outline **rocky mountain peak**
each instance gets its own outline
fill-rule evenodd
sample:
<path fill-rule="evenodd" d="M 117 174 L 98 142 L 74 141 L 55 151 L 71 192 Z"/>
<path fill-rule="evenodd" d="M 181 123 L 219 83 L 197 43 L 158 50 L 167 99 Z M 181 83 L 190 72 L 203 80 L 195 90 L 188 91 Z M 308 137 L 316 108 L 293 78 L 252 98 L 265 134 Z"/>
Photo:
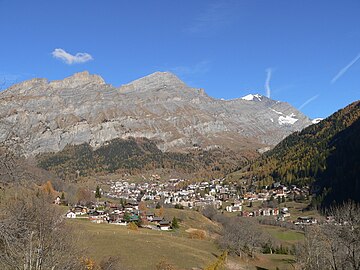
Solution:
<path fill-rule="evenodd" d="M 164 89 L 165 88 L 173 88 L 182 89 L 187 87 L 185 83 L 178 78 L 177 76 L 170 72 L 156 72 L 149 75 L 133 81 L 128 84 L 121 87 L 122 92 L 133 92 L 131 91 L 141 92 Z"/>
<path fill-rule="evenodd" d="M 204 90 L 189 87 L 171 72 L 156 72 L 118 88 L 106 84 L 100 76 L 92 75 L 85 71 L 61 80 L 49 82 L 45 79 L 35 79 L 18 84 L 0 93 L 0 142 L 9 145 L 25 156 L 36 155 L 40 153 L 61 151 L 68 144 L 78 145 L 87 142 L 93 147 L 98 147 L 115 138 L 144 137 L 157 140 L 160 150 L 181 150 L 192 149 L 193 145 L 198 145 L 205 149 L 213 147 L 223 147 L 233 149 L 257 149 L 275 145 L 291 132 L 299 130 L 313 123 L 307 117 L 287 103 L 276 101 L 260 95 L 251 95 L 252 100 L 234 99 L 229 101 L 217 99 L 207 96 Z"/>
<path fill-rule="evenodd" d="M 29 80 L 15 84 L 10 87 L 4 91 L 0 93 L 0 95 L 6 96 L 9 95 L 25 95 L 27 94 L 29 90 L 34 89 L 40 88 L 46 86 L 48 83 L 47 79 L 38 78 L 34 78 L 34 79 Z"/>
<path fill-rule="evenodd" d="M 97 75 L 90 75 L 88 71 L 84 71 L 82 72 L 76 73 L 73 75 L 66 78 L 62 80 L 58 80 L 50 82 L 50 86 L 54 88 L 74 88 L 87 84 L 94 84 L 101 85 L 105 84 L 105 82 L 101 76 Z"/>
<path fill-rule="evenodd" d="M 261 100 L 265 97 L 259 94 L 249 94 L 245 96 L 241 98 L 241 99 L 249 101 L 263 101 Z"/>
<path fill-rule="evenodd" d="M 18 95 L 22 96 L 37 95 L 45 95 L 53 92 L 52 89 L 71 89 L 80 88 L 85 85 L 91 84 L 92 85 L 103 85 L 106 83 L 101 76 L 97 75 L 91 75 L 87 70 L 82 72 L 76 73 L 62 80 L 55 80 L 50 82 L 46 79 L 42 78 L 36 78 L 19 83 L 13 85 L 3 92 L 0 93 L 0 95 L 5 96 Z"/>

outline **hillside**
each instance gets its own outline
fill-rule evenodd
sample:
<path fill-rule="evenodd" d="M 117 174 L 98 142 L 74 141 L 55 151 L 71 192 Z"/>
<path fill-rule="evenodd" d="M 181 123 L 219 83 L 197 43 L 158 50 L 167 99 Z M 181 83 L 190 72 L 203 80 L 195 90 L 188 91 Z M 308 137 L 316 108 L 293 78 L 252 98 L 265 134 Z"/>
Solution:
<path fill-rule="evenodd" d="M 313 190 L 319 195 L 318 199 L 323 205 L 327 205 L 334 201 L 339 202 L 349 199 L 360 201 L 359 192 L 359 168 L 359 144 L 358 139 L 360 135 L 359 128 L 360 106 L 360 101 L 356 101 L 317 124 L 309 126 L 302 131 L 293 133 L 275 147 L 245 169 L 232 176 L 256 181 L 258 185 L 263 186 L 279 181 L 288 184 L 305 185 L 312 184 Z"/>
<path fill-rule="evenodd" d="M 46 180 L 57 178 L 47 171 L 42 169 L 38 168 L 33 160 L 20 158 L 15 155 L 4 146 L 0 146 L 0 188 L 4 183 L 5 185 L 12 184 L 25 183 L 29 182 L 34 183 L 42 183 L 48 181 Z"/>
<path fill-rule="evenodd" d="M 144 138 L 129 138 L 127 139 L 115 139 L 96 149 L 92 148 L 89 144 L 74 145 L 65 147 L 64 150 L 56 153 L 45 153 L 37 156 L 38 163 L 39 167 L 56 173 L 60 177 L 66 179 L 74 179 L 78 176 L 102 175 L 108 173 L 138 174 L 157 169 L 178 172 L 176 173 L 192 174 L 192 177 L 222 177 L 231 172 L 238 169 L 247 164 L 247 160 L 244 156 L 252 157 L 243 152 L 239 154 L 229 150 L 225 151 L 218 149 L 206 151 L 200 149 L 191 151 L 187 153 L 171 152 L 163 152 L 159 149 L 154 141 Z"/>
<path fill-rule="evenodd" d="M 324 195 L 322 203 L 324 205 L 328 205 L 335 201 L 336 203 L 345 199 L 350 199 L 356 201 L 360 201 L 360 139 L 360 119 L 358 118 L 351 126 L 336 135 L 329 144 L 332 150 L 326 161 L 326 169 L 317 177 L 316 182 L 317 185 L 326 189 L 326 193 Z"/>
<path fill-rule="evenodd" d="M 0 140 L 17 153 L 24 156 L 34 156 L 40 153 L 57 152 L 62 150 L 68 145 L 79 145 L 87 143 L 92 147 L 97 148 L 116 138 L 145 137 L 156 141 L 157 147 L 163 151 L 187 151 L 197 147 L 204 149 L 218 148 L 240 150 L 257 150 L 274 146 L 286 136 L 311 124 L 311 120 L 289 104 L 273 100 L 260 95 L 248 95 L 244 97 L 230 100 L 216 99 L 209 96 L 201 89 L 191 88 L 170 72 L 157 72 L 119 87 L 115 87 L 106 83 L 100 76 L 82 72 L 61 80 L 49 82 L 45 79 L 34 79 L 16 84 L 0 93 Z"/>

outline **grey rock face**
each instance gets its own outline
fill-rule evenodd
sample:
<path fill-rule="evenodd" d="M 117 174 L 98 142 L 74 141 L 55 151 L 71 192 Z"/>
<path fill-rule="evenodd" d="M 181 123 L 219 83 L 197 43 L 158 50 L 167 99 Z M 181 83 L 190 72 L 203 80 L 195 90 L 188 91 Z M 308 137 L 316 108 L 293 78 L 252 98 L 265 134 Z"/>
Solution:
<path fill-rule="evenodd" d="M 4 143 L 22 155 L 29 156 L 44 152 L 56 152 L 61 150 L 68 144 L 79 144 L 87 142 L 95 148 L 114 138 L 143 137 L 157 140 L 161 150 L 185 150 L 196 145 L 204 148 L 219 147 L 227 147 L 233 149 L 259 149 L 275 145 L 286 136 L 311 124 L 311 120 L 288 104 L 272 100 L 259 95 L 252 95 L 232 100 L 220 100 L 209 97 L 203 90 L 188 87 L 173 74 L 165 72 L 157 72 L 118 88 L 106 84 L 100 76 L 82 72 L 62 80 L 49 82 L 45 79 L 34 79 L 17 84 L 0 93 L 0 143 Z"/>

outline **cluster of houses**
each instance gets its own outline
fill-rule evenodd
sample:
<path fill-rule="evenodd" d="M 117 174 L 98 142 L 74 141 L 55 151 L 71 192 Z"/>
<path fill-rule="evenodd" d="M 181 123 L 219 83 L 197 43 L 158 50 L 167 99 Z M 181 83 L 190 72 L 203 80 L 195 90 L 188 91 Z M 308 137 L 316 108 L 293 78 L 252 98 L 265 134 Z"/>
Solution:
<path fill-rule="evenodd" d="M 155 230 L 171 230 L 171 222 L 167 220 L 162 216 L 158 216 L 152 211 L 140 210 L 138 202 L 134 201 L 130 201 L 123 205 L 119 205 L 110 203 L 105 201 L 92 204 L 88 208 L 87 206 L 77 205 L 73 207 L 67 212 L 66 217 L 69 218 L 88 218 L 91 222 L 98 223 L 107 223 L 117 225 L 122 225 L 126 226 L 130 223 L 134 223 L 139 226 L 144 227 Z"/>
<path fill-rule="evenodd" d="M 304 189 L 300 189 L 295 186 L 287 187 L 277 183 L 260 191 L 247 191 L 243 189 L 235 184 L 227 183 L 222 179 L 217 179 L 195 183 L 191 183 L 184 179 L 170 179 L 167 181 L 161 181 L 157 178 L 152 178 L 151 181 L 147 181 L 132 183 L 127 180 L 112 180 L 108 182 L 109 189 L 105 190 L 101 190 L 103 197 L 121 201 L 120 205 L 109 203 L 99 202 L 89 207 L 81 206 L 75 206 L 67 214 L 67 218 L 82 217 L 86 216 L 92 221 L 98 223 L 107 222 L 113 224 L 126 225 L 130 222 L 136 222 L 153 229 L 167 230 L 171 228 L 171 223 L 162 217 L 155 216 L 153 212 L 139 210 L 139 202 L 145 202 L 151 208 L 161 205 L 165 207 L 175 207 L 193 209 L 200 209 L 208 205 L 214 206 L 214 208 L 229 212 L 236 212 L 241 216 L 248 217 L 273 216 L 278 220 L 284 220 L 291 215 L 289 211 L 286 207 L 280 208 L 277 204 L 271 205 L 265 203 L 263 208 L 256 209 L 252 207 L 244 209 L 243 205 L 248 205 L 258 201 L 262 202 L 277 201 L 282 201 L 300 194 L 307 194 L 308 190 Z M 298 220 L 296 224 L 314 224 L 315 220 Z M 55 203 L 60 203 L 60 198 L 56 199 Z"/>
<path fill-rule="evenodd" d="M 308 188 L 301 189 L 295 186 L 287 187 L 279 183 L 275 183 L 270 187 L 264 189 L 259 192 L 253 191 L 246 192 L 235 184 L 224 183 L 224 179 L 217 179 L 195 183 L 189 183 L 183 179 L 171 179 L 164 182 L 156 181 L 140 183 L 130 183 L 125 180 L 111 181 L 108 183 L 110 187 L 110 191 L 106 192 L 105 196 L 112 198 L 131 200 L 160 202 L 166 206 L 179 206 L 191 209 L 199 209 L 208 205 L 212 205 L 218 209 L 223 208 L 229 212 L 238 212 L 243 216 L 280 216 L 284 218 L 291 216 L 287 208 L 280 209 L 275 207 L 268 207 L 261 209 L 249 211 L 244 211 L 242 205 L 246 203 L 260 201 L 262 202 L 274 200 L 279 201 L 279 199 L 285 200 L 285 198 L 293 197 L 302 194 L 308 194 Z"/>
<path fill-rule="evenodd" d="M 223 202 L 240 198 L 234 186 L 224 185 L 223 179 L 216 179 L 208 182 L 190 183 L 183 179 L 171 179 L 165 182 L 155 181 L 148 183 L 130 183 L 124 180 L 114 181 L 109 181 L 110 191 L 105 193 L 106 197 L 130 200 L 132 199 L 140 201 L 156 201 L 168 206 L 173 206 L 177 205 L 191 209 L 195 208 L 196 209 L 209 205 L 213 205 L 217 208 L 222 207 Z"/>

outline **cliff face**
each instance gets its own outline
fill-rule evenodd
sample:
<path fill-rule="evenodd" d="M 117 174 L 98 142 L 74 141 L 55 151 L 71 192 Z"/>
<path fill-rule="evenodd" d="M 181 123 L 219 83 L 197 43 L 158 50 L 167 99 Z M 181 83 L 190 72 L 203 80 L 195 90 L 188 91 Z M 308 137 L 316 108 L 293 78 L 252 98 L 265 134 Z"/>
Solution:
<path fill-rule="evenodd" d="M 308 118 L 287 103 L 275 101 L 259 95 L 249 95 L 243 98 L 231 100 L 220 100 L 209 97 L 202 89 L 190 88 L 173 74 L 165 72 L 157 72 L 118 88 L 106 84 L 100 76 L 91 75 L 87 72 L 81 72 L 63 80 L 49 82 L 45 79 L 34 79 L 17 84 L 0 93 L 0 142 L 11 148 L 21 155 L 30 156 L 45 152 L 56 152 L 61 150 L 68 144 L 81 144 L 85 142 L 96 148 L 115 138 L 144 137 L 156 140 L 159 148 L 163 150 L 186 150 L 195 146 L 199 146 L 205 149 L 214 147 L 249 150 L 253 150 L 275 145 L 286 136 L 311 124 Z"/>

